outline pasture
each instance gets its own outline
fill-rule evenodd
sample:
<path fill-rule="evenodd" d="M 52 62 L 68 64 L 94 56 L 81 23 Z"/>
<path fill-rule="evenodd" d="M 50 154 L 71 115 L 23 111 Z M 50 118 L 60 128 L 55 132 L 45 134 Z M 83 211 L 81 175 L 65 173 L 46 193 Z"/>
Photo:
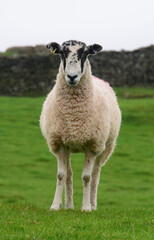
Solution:
<path fill-rule="evenodd" d="M 49 153 L 48 148 L 39 128 L 39 118 L 43 102 L 46 97 L 29 98 L 31 97 L 0 97 L 0 239 L 45 239 L 85 239 L 91 240 L 98 239 L 111 240 L 115 239 L 122 240 L 127 239 L 140 240 L 153 239 L 152 230 L 153 225 L 152 221 L 153 199 L 153 171 L 154 149 L 154 90 L 150 89 L 132 88 L 116 89 L 119 100 L 120 107 L 122 111 L 122 125 L 115 152 L 105 166 L 102 168 L 100 182 L 98 190 L 98 209 L 96 212 L 88 213 L 81 213 L 82 193 L 82 185 L 81 176 L 84 160 L 84 154 L 72 154 L 72 161 L 75 211 L 67 210 L 61 210 L 57 212 L 50 212 L 49 209 L 53 199 L 56 185 L 57 163 L 55 157 Z"/>

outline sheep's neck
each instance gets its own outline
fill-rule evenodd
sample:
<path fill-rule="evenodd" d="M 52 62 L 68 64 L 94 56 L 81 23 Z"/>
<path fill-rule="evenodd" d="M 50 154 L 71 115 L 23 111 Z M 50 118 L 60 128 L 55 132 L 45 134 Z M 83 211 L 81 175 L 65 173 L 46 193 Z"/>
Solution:
<path fill-rule="evenodd" d="M 71 100 L 75 100 L 80 102 L 92 97 L 93 93 L 93 88 L 91 71 L 90 64 L 87 60 L 87 62 L 84 76 L 81 79 L 78 85 L 74 87 L 70 86 L 68 86 L 65 79 L 64 74 L 62 70 L 62 66 L 60 64 L 59 72 L 57 76 L 56 86 L 57 94 L 60 98 Z"/>

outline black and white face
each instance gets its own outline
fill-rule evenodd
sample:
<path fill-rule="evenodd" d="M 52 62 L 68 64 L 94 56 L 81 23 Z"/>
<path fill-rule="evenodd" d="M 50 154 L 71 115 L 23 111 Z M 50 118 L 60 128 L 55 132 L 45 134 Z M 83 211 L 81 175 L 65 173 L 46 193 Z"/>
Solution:
<path fill-rule="evenodd" d="M 102 48 L 100 45 L 96 44 L 88 46 L 86 46 L 86 44 L 82 42 L 72 40 L 64 42 L 61 46 L 57 43 L 53 42 L 49 43 L 46 47 L 48 49 L 52 52 L 61 56 L 61 58 L 63 69 L 64 74 L 66 82 L 69 86 L 77 86 L 80 81 L 81 77 L 84 75 L 85 71 L 85 65 L 88 55 L 92 54 L 96 54 L 102 50 Z"/>

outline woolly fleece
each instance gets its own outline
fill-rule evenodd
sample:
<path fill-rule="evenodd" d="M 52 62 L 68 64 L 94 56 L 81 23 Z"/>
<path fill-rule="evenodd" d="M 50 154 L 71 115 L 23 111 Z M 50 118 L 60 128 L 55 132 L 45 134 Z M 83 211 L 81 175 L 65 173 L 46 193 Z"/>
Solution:
<path fill-rule="evenodd" d="M 85 73 L 76 87 L 67 86 L 62 69 L 62 62 L 60 65 L 55 86 L 48 95 L 44 103 L 40 119 L 40 124 L 42 132 L 52 153 L 56 154 L 61 144 L 62 145 L 67 146 L 70 152 L 83 152 L 87 146 L 92 151 L 98 154 L 102 154 L 108 144 L 112 143 L 113 149 L 119 132 L 121 121 L 121 113 L 118 105 L 116 96 L 112 88 L 104 81 L 92 76 L 89 62 L 87 59 L 86 64 Z"/>

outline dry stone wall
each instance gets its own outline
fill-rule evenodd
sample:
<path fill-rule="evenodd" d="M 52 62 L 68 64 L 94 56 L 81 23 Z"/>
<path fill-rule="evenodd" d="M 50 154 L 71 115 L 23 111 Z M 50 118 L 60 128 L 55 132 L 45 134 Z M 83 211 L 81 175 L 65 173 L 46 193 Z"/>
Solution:
<path fill-rule="evenodd" d="M 59 56 L 52 55 L 47 51 L 43 45 L 33 47 L 17 47 L 8 49 L 4 54 L 0 54 L 0 95 L 21 96 L 34 96 L 43 95 L 49 92 L 52 88 L 54 84 L 60 61 Z M 154 87 L 154 45 L 148 47 L 139 49 L 134 51 L 123 51 L 119 52 L 113 51 L 104 51 L 101 53 L 94 56 L 89 57 L 92 67 L 93 76 L 94 75 L 105 80 L 105 81 L 109 82 L 111 86 L 133 86 Z"/>

